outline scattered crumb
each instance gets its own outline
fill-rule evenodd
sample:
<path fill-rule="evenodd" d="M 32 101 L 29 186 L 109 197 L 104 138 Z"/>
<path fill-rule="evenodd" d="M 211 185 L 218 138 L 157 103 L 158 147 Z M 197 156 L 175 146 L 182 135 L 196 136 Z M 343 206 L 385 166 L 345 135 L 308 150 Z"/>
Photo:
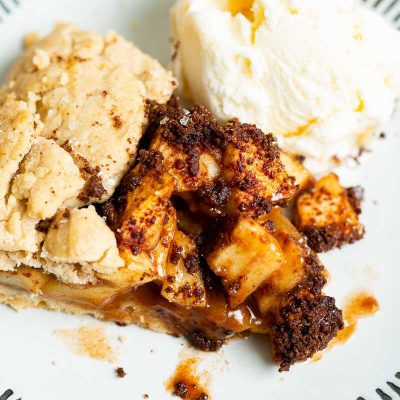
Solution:
<path fill-rule="evenodd" d="M 125 371 L 122 367 L 117 367 L 115 371 L 117 376 L 120 378 L 124 378 L 127 375 Z"/>
<path fill-rule="evenodd" d="M 149 395 L 148 394 L 144 394 L 143 397 L 145 399 L 149 399 Z"/>
<path fill-rule="evenodd" d="M 54 367 L 55 366 L 57 365 L 55 361 L 51 361 L 51 363 Z"/>
<path fill-rule="evenodd" d="M 84 326 L 74 329 L 58 330 L 54 332 L 55 335 L 63 339 L 68 348 L 77 355 L 85 356 L 96 360 L 105 361 L 112 363 L 116 363 L 116 356 L 114 350 L 109 343 L 109 339 L 106 335 L 103 327 L 96 327 Z"/>
<path fill-rule="evenodd" d="M 124 343 L 127 339 L 127 337 L 125 336 L 118 336 L 118 340 L 120 343 Z"/>
<path fill-rule="evenodd" d="M 385 139 L 386 138 L 386 134 L 383 132 L 381 132 L 379 136 L 380 139 Z"/>

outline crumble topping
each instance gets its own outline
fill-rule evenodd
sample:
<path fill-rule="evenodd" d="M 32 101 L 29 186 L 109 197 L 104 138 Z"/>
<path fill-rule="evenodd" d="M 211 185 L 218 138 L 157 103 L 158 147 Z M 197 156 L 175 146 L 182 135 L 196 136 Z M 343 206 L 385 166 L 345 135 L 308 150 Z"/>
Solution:
<path fill-rule="evenodd" d="M 294 362 L 304 361 L 317 352 L 324 349 L 337 333 L 338 329 L 343 329 L 344 326 L 342 316 L 342 312 L 336 308 L 334 298 L 320 295 L 303 294 L 300 292 L 290 296 L 287 300 L 287 302 L 280 311 L 278 321 L 273 325 L 272 340 L 272 349 L 274 356 L 280 363 L 280 371 L 287 371 Z"/>
<path fill-rule="evenodd" d="M 26 216 L 38 221 L 48 219 L 54 216 L 58 209 L 64 208 L 68 206 L 68 202 L 74 204 L 74 199 L 80 191 L 84 184 L 78 168 L 69 154 L 52 140 L 39 137 L 35 139 L 31 149 L 22 162 L 12 184 L 11 191 L 17 200 L 22 201 L 26 201 Z"/>
<path fill-rule="evenodd" d="M 87 208 L 79 209 L 72 209 L 67 213 L 62 211 L 57 214 L 46 235 L 42 252 L 44 252 L 49 260 L 59 263 L 78 263 L 81 265 L 89 264 L 94 271 L 101 272 L 108 272 L 111 267 L 114 271 L 125 264 L 119 256 L 115 237 L 104 221 L 97 213 L 93 205 Z"/>
<path fill-rule="evenodd" d="M 11 70 L 0 92 L 0 245 L 1 269 L 12 269 L 23 264 L 53 273 L 63 282 L 84 283 L 96 281 L 95 272 L 112 273 L 125 264 L 119 256 L 115 236 L 93 207 L 77 209 L 109 199 L 123 177 L 135 161 L 137 146 L 146 122 L 145 108 L 146 98 L 163 103 L 169 99 L 176 84 L 171 72 L 167 71 L 156 61 L 116 34 L 102 36 L 93 32 L 80 30 L 71 25 L 59 24 L 49 36 L 30 41 L 24 53 Z M 62 217 L 66 209 L 71 209 L 69 218 Z"/>

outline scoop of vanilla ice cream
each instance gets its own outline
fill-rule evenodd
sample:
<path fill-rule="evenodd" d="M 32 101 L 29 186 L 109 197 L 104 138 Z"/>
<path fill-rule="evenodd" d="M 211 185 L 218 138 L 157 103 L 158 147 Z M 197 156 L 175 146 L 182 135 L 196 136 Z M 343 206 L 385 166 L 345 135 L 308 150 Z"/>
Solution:
<path fill-rule="evenodd" d="M 362 148 L 367 146 L 373 136 L 390 119 L 400 92 L 400 33 L 391 28 L 384 19 L 355 1 L 345 0 L 179 0 L 172 10 L 172 24 L 176 50 L 174 64 L 175 72 L 180 80 L 184 96 L 196 102 L 208 106 L 221 121 L 236 117 L 243 122 L 255 123 L 266 132 L 275 133 L 283 149 L 306 156 L 314 168 L 326 167 L 336 160 L 356 156 Z"/>

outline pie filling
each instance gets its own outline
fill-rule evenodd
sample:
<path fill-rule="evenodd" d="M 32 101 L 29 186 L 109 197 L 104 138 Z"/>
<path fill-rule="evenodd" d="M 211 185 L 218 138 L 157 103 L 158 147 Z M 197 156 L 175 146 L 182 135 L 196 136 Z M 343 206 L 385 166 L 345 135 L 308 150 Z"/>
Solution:
<path fill-rule="evenodd" d="M 206 351 L 214 351 L 221 347 L 227 338 L 246 331 L 269 334 L 273 356 L 281 370 L 288 370 L 293 363 L 305 360 L 324 348 L 343 326 L 342 313 L 336 308 L 334 299 L 323 294 L 322 290 L 326 282 L 324 268 L 315 253 L 307 246 L 305 238 L 292 224 L 282 211 L 297 194 L 299 187 L 285 169 L 274 136 L 265 134 L 252 125 L 242 124 L 235 120 L 221 126 L 204 107 L 195 107 L 190 111 L 181 108 L 174 97 L 166 106 L 148 102 L 147 109 L 149 126 L 141 141 L 139 155 L 135 165 L 126 175 L 110 200 L 95 207 L 113 231 L 117 240 L 120 256 L 126 265 L 111 274 L 96 272 L 96 282 L 83 285 L 65 284 L 40 269 L 22 267 L 10 272 L 0 272 L 0 285 L 29 294 L 29 299 L 37 299 L 36 305 L 53 308 L 51 304 L 71 305 L 100 318 L 123 324 L 133 323 L 177 335 L 184 335 L 197 347 Z"/>
<path fill-rule="evenodd" d="M 84 312 L 94 314 L 105 320 L 114 321 L 119 324 L 124 325 L 138 322 L 138 315 L 144 317 L 139 322 L 143 326 L 150 325 L 147 318 L 159 320 L 163 329 L 176 336 L 186 335 L 197 347 L 203 350 L 216 350 L 221 347 L 227 337 L 249 330 L 259 333 L 270 333 L 271 322 L 268 318 L 257 314 L 256 307 L 248 302 L 233 309 L 227 303 L 223 294 L 222 290 L 211 290 L 207 295 L 208 299 L 207 306 L 203 308 L 191 309 L 182 307 L 167 300 L 160 294 L 161 286 L 155 282 L 127 288 L 119 288 L 100 281 L 95 285 L 70 285 L 60 282 L 50 275 L 44 273 L 40 270 L 27 267 L 22 267 L 15 271 L 8 272 L 0 271 L 0 285 L 22 291 L 28 294 L 37 296 L 38 304 L 45 300 L 78 306 Z"/>

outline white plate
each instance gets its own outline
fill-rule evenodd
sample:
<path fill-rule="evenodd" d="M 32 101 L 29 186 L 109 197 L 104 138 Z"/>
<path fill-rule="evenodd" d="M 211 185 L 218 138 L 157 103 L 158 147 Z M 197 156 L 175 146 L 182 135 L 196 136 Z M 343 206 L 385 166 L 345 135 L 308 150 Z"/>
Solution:
<path fill-rule="evenodd" d="M 341 177 L 346 185 L 362 184 L 366 190 L 363 218 L 368 232 L 364 240 L 322 257 L 332 276 L 332 281 L 327 290 L 342 305 L 349 296 L 361 290 L 373 293 L 380 302 L 381 311 L 373 317 L 361 321 L 356 333 L 348 343 L 325 354 L 319 363 L 309 362 L 294 366 L 289 373 L 280 374 L 270 360 L 267 339 L 254 337 L 247 340 L 236 340 L 216 354 L 203 354 L 204 366 L 211 374 L 213 399 L 271 399 L 328 400 L 357 399 L 360 395 L 366 399 L 379 399 L 375 389 L 379 387 L 396 399 L 396 395 L 386 384 L 387 380 L 400 384 L 394 376 L 400 369 L 400 296 L 399 292 L 400 272 L 399 256 L 400 216 L 397 204 L 400 197 L 400 119 L 387 129 L 388 139 L 377 141 L 373 153 L 363 157 L 361 166 L 353 170 L 341 170 Z M 83 318 L 37 310 L 28 310 L 17 313 L 4 306 L 0 306 L 1 335 L 0 346 L 0 396 L 7 388 L 16 392 L 9 399 L 37 400 L 102 399 L 141 399 L 146 392 L 154 400 L 170 399 L 163 384 L 175 369 L 184 340 L 158 334 L 135 327 L 118 327 L 113 324 L 103 324 L 90 318 Z M 112 29 L 135 41 L 145 50 L 167 64 L 169 51 L 168 10 L 173 0 L 19 0 L 20 5 L 12 8 L 10 16 L 0 11 L 0 74 L 4 73 L 19 53 L 23 35 L 30 30 L 48 31 L 56 20 L 73 21 L 83 27 L 96 29 L 103 32 Z M 127 336 L 126 340 L 122 345 L 118 363 L 114 365 L 74 355 L 53 332 L 57 329 L 66 329 L 84 325 L 104 325 L 110 337 Z M 113 369 L 122 365 L 128 374 L 124 379 L 116 379 Z M 10 7 L 15 0 L 1 0 Z"/>

